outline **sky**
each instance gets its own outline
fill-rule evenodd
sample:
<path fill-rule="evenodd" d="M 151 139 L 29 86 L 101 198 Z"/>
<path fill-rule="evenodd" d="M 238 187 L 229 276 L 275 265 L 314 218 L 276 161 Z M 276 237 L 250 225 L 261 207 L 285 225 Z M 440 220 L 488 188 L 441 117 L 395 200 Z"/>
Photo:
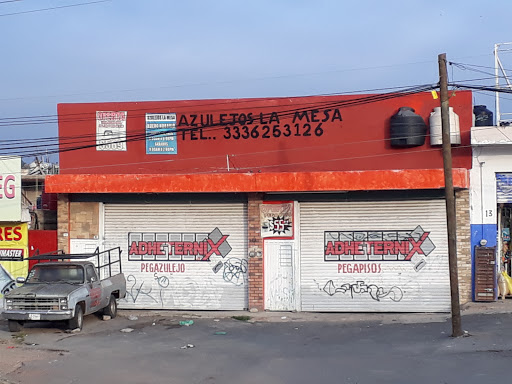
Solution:
<path fill-rule="evenodd" d="M 9 147 L 9 140 L 58 136 L 57 123 L 12 125 L 4 124 L 10 118 L 56 115 L 58 103 L 298 96 L 339 93 L 423 84 L 438 83 L 438 54 L 446 53 L 448 61 L 482 66 L 481 70 L 492 73 L 494 44 L 512 41 L 510 24 L 501 15 L 512 15 L 512 1 L 436 0 L 383 1 L 379 0 L 264 0 L 252 1 L 218 0 L 214 1 L 200 0 L 174 1 L 164 0 L 117 0 L 92 2 L 88 0 L 2 0 L 0 4 L 0 120 L 0 155 L 2 145 Z M 450 82 L 490 76 L 452 65 L 448 67 Z M 474 104 L 484 104 L 494 111 L 494 95 L 474 93 Z M 512 55 L 505 53 L 501 57 L 505 68 L 512 68 Z M 478 82 L 493 85 L 493 79 Z"/>

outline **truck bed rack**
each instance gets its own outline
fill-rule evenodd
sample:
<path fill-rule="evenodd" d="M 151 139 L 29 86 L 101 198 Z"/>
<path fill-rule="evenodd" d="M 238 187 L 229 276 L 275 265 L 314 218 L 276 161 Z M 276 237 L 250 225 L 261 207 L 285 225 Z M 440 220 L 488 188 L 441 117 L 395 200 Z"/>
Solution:
<path fill-rule="evenodd" d="M 106 250 L 100 252 L 99 247 L 92 253 L 82 253 L 66 254 L 61 250 L 40 254 L 30 257 L 29 260 L 35 260 L 39 262 L 44 260 L 47 261 L 78 260 L 84 260 L 95 257 L 97 258 L 97 263 L 96 267 L 99 275 L 102 268 L 108 268 L 109 276 L 112 276 L 112 265 L 118 263 L 119 265 L 119 272 L 122 273 L 121 260 L 121 254 L 122 250 L 118 247 L 113 248 Z M 102 257 L 108 256 L 108 261 L 104 265 L 101 262 Z M 112 256 L 117 256 L 117 260 L 112 261 Z"/>

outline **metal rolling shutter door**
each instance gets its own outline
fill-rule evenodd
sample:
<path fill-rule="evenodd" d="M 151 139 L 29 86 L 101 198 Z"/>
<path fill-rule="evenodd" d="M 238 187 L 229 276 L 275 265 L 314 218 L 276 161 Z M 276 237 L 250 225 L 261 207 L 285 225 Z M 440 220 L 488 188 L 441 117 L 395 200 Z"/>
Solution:
<path fill-rule="evenodd" d="M 247 216 L 246 204 L 241 203 L 219 204 L 105 204 L 104 223 L 104 249 L 120 246 L 122 250 L 122 265 L 127 281 L 127 298 L 119 303 L 121 308 L 224 310 L 239 310 L 246 309 L 248 305 L 247 272 Z M 222 236 L 228 236 L 221 247 L 224 256 L 215 253 L 211 255 L 209 261 L 190 260 L 193 256 L 156 256 L 128 256 L 129 244 L 128 234 L 132 233 L 131 241 L 139 236 L 140 240 L 159 241 L 166 239 L 170 241 L 202 241 L 217 228 Z M 176 260 L 178 258 L 184 258 L 189 260 Z M 139 257 L 144 260 L 132 260 Z M 214 242 L 219 242 L 217 237 Z"/>
<path fill-rule="evenodd" d="M 309 202 L 300 204 L 301 302 L 303 311 L 361 312 L 445 312 L 450 310 L 450 297 L 447 234 L 444 200 L 435 200 L 410 201 L 351 202 Z M 372 257 L 372 261 L 344 260 L 324 261 L 324 244 L 329 234 L 324 235 L 324 231 L 332 231 L 332 237 L 345 236 L 344 231 L 357 231 L 362 237 L 370 231 L 381 231 L 390 237 L 394 231 L 401 234 L 414 231 L 419 225 L 424 232 L 430 232 L 422 247 L 428 252 L 428 256 L 416 254 L 410 261 L 398 260 L 393 261 L 375 260 L 385 256 L 360 256 L 361 259 Z M 423 267 L 417 271 L 414 266 L 424 258 Z M 333 256 L 333 258 L 353 258 L 357 256 Z M 390 254 L 387 258 L 394 258 Z"/>

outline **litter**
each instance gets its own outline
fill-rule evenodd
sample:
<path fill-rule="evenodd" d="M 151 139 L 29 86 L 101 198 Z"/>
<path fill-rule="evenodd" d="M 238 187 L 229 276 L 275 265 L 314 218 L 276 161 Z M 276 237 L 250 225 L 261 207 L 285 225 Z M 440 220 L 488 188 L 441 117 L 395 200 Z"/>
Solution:
<path fill-rule="evenodd" d="M 213 334 L 218 335 L 225 335 L 228 333 L 224 331 L 218 331 Z"/>
<path fill-rule="evenodd" d="M 179 348 L 183 349 L 194 348 L 194 345 L 192 344 L 189 344 L 185 345 Z"/>
<path fill-rule="evenodd" d="M 216 322 L 220 322 L 220 319 L 215 319 L 212 321 Z"/>
<path fill-rule="evenodd" d="M 103 315 L 103 321 L 106 321 L 111 320 L 111 316 L 105 315 Z"/>
<path fill-rule="evenodd" d="M 129 333 L 134 331 L 134 329 L 130 328 L 126 328 L 119 330 L 124 333 Z"/>
<path fill-rule="evenodd" d="M 129 320 L 134 321 L 138 320 L 138 317 L 134 315 L 129 315 L 128 318 Z"/>
<path fill-rule="evenodd" d="M 286 316 L 282 316 L 281 319 L 283 319 L 283 320 L 287 318 Z"/>
<path fill-rule="evenodd" d="M 194 321 L 192 320 L 184 320 L 186 321 L 181 321 L 180 320 L 179 325 L 184 326 L 189 326 L 194 324 Z"/>

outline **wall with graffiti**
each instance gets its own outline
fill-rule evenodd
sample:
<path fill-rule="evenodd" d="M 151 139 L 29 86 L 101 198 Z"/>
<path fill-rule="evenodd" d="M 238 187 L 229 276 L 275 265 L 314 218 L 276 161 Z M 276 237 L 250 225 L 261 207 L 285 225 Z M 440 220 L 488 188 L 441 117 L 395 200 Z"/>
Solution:
<path fill-rule="evenodd" d="M 331 208 L 319 203 L 315 212 L 308 206 L 301 210 L 301 283 L 302 311 L 395 311 L 404 312 L 449 311 L 450 298 L 446 226 L 442 200 L 425 201 L 331 204 Z M 326 209 L 323 224 L 318 209 Z"/>
<path fill-rule="evenodd" d="M 108 241 L 122 247 L 122 268 L 127 280 L 127 297 L 119 305 L 124 308 L 208 309 L 240 310 L 247 308 L 247 288 L 248 268 L 247 253 L 246 216 L 243 204 L 228 205 L 216 214 L 213 210 L 209 217 L 193 218 L 203 207 L 198 204 L 193 206 L 187 205 L 188 213 L 176 206 L 159 206 L 161 216 L 173 218 L 159 220 L 155 208 L 154 220 L 149 220 L 145 223 L 140 222 L 142 216 L 135 215 L 134 219 L 122 224 L 117 223 L 110 227 L 108 217 L 105 230 Z M 147 206 L 130 206 L 130 211 L 148 210 Z M 106 206 L 107 215 L 111 215 L 113 210 L 121 210 L 119 206 L 113 208 Z M 123 227 L 132 229 L 123 233 Z"/>

